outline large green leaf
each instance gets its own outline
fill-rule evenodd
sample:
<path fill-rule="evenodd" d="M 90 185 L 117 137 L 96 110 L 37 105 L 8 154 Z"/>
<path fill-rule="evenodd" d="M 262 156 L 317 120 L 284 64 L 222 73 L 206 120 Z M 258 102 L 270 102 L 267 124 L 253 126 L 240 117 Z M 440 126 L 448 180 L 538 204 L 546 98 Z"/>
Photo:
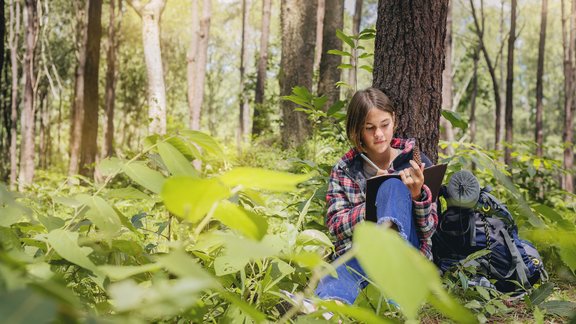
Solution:
<path fill-rule="evenodd" d="M 76 232 L 72 232 L 60 229 L 57 229 L 47 234 L 47 238 L 48 242 L 61 257 L 77 265 L 89 270 L 97 272 L 97 268 L 94 264 L 87 256 L 92 252 L 92 249 L 88 247 L 80 247 L 77 242 L 79 234 Z"/>
<path fill-rule="evenodd" d="M 468 123 L 456 112 L 450 110 L 446 110 L 444 108 L 441 112 L 442 116 L 451 123 L 452 126 L 458 128 L 462 129 L 465 132 L 468 127 Z"/>
<path fill-rule="evenodd" d="M 204 133 L 197 131 L 187 130 L 182 132 L 183 135 L 187 137 L 190 141 L 201 147 L 203 151 L 216 157 L 222 159 L 225 157 L 222 149 L 219 143 L 212 137 Z"/>
<path fill-rule="evenodd" d="M 216 275 L 220 276 L 236 272 L 243 268 L 250 260 L 255 260 L 278 255 L 280 251 L 284 248 L 287 243 L 280 236 L 274 235 L 266 235 L 263 240 L 259 242 L 230 235 L 226 235 L 224 238 L 224 242 L 226 247 L 225 254 L 215 259 L 214 264 Z"/>
<path fill-rule="evenodd" d="M 0 295 L 0 322 L 5 323 L 49 323 L 54 321 L 57 313 L 58 307 L 55 301 L 39 294 L 30 289 L 16 291 L 4 292 Z"/>
<path fill-rule="evenodd" d="M 112 189 L 107 192 L 106 195 L 107 198 L 132 199 L 139 199 L 144 200 L 151 199 L 150 196 L 139 190 L 133 187 L 126 187 L 124 188 Z"/>
<path fill-rule="evenodd" d="M 0 206 L 0 226 L 8 227 L 22 220 L 23 220 L 23 216 L 25 215 L 24 211 L 20 208 L 14 205 L 9 205 L 7 206 Z"/>
<path fill-rule="evenodd" d="M 203 280 L 208 281 L 214 281 L 214 285 L 216 285 L 216 282 L 213 277 L 202 268 L 192 257 L 182 250 L 175 250 L 168 254 L 162 255 L 157 258 L 158 264 L 162 266 L 167 270 L 172 273 L 180 277 L 192 277 Z"/>
<path fill-rule="evenodd" d="M 342 32 L 341 30 L 337 29 L 336 34 L 336 35 L 339 39 L 343 41 L 347 44 L 352 48 L 355 48 L 355 44 L 353 39 Z"/>
<path fill-rule="evenodd" d="M 550 282 L 547 282 L 542 285 L 532 292 L 529 297 L 531 302 L 534 306 L 538 305 L 545 301 L 547 297 L 549 297 L 553 292 L 554 288 L 554 284 Z"/>
<path fill-rule="evenodd" d="M 124 162 L 121 160 L 115 157 L 110 157 L 105 159 L 104 159 L 99 162 L 96 167 L 100 174 L 104 176 L 108 176 L 113 175 L 122 171 L 122 169 Z"/>
<path fill-rule="evenodd" d="M 178 216 L 189 220 L 195 222 L 201 219 L 212 207 L 216 203 L 229 197 L 230 191 L 216 179 L 203 179 L 188 177 L 172 177 L 167 180 L 163 186 L 161 196 L 166 206 L 170 211 Z"/>
<path fill-rule="evenodd" d="M 163 184 L 165 179 L 160 172 L 151 169 L 141 162 L 132 162 L 134 163 L 125 164 L 123 167 L 124 172 L 134 181 L 145 188 L 155 193 L 160 193 Z"/>
<path fill-rule="evenodd" d="M 164 163 L 172 175 L 181 176 L 186 176 L 197 177 L 198 173 L 197 171 L 183 154 L 173 146 L 171 144 L 164 142 L 158 143 L 158 150 L 161 157 Z"/>
<path fill-rule="evenodd" d="M 323 301 L 318 304 L 325 308 L 329 311 L 335 312 L 351 317 L 364 323 L 395 323 L 395 322 L 386 318 L 380 317 L 373 312 L 367 309 L 351 305 L 338 304 L 333 301 Z"/>
<path fill-rule="evenodd" d="M 105 200 L 98 196 L 90 196 L 83 194 L 75 196 L 77 200 L 85 204 L 89 209 L 86 213 L 86 217 L 100 230 L 106 234 L 111 236 L 117 234 L 121 227 L 121 222 L 115 211 Z"/>
<path fill-rule="evenodd" d="M 106 265 L 100 266 L 97 268 L 112 280 L 117 281 L 125 279 L 135 275 L 147 272 L 152 272 L 156 271 L 162 267 L 158 264 L 154 263 L 150 263 L 148 264 L 135 266 L 123 265 L 125 266 Z"/>
<path fill-rule="evenodd" d="M 264 237 L 268 228 L 268 224 L 265 218 L 262 216 L 248 211 L 239 206 L 227 201 L 222 201 L 215 210 L 214 218 L 220 220 L 222 223 L 231 228 L 239 231 L 249 238 L 260 240 Z"/>
<path fill-rule="evenodd" d="M 311 245 L 322 246 L 330 248 L 333 248 L 333 244 L 329 238 L 322 232 L 318 230 L 312 229 L 308 229 L 299 233 L 297 237 L 297 244 L 304 245 Z"/>
<path fill-rule="evenodd" d="M 564 317 L 571 317 L 576 316 L 576 303 L 571 301 L 551 300 L 553 301 L 548 301 L 543 303 L 538 306 L 540 308 L 546 310 L 547 313 L 556 315 Z"/>
<path fill-rule="evenodd" d="M 256 168 L 244 167 L 241 167 L 230 170 L 219 177 L 222 182 L 230 187 L 234 187 L 240 185 L 247 188 L 266 190 L 278 192 L 287 192 L 296 190 L 296 185 L 309 179 L 312 175 L 300 175 L 284 172 L 274 171 Z"/>

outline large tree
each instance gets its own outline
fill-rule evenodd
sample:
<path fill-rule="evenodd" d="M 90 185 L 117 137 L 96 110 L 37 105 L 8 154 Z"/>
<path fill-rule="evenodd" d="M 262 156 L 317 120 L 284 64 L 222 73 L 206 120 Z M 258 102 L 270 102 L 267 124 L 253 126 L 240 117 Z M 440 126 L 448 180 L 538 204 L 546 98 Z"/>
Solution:
<path fill-rule="evenodd" d="M 396 136 L 416 138 L 420 147 L 434 162 L 437 158 L 437 146 L 439 138 L 439 123 L 442 99 L 442 72 L 444 68 L 444 39 L 446 32 L 446 20 L 448 8 L 448 0 L 428 0 L 416 1 L 394 0 L 380 0 L 378 6 L 378 15 L 376 27 L 373 86 L 382 90 L 389 96 L 395 105 L 398 117 Z"/>
<path fill-rule="evenodd" d="M 289 1 L 282 0 L 281 9 L 282 42 L 281 67 L 279 82 L 280 86 L 280 94 L 284 96 L 289 95 L 295 86 L 300 86 L 312 89 L 312 75 L 314 59 L 316 20 L 316 1 L 300 0 Z M 295 104 L 284 100 L 281 104 L 283 117 L 282 134 L 282 142 L 284 147 L 294 147 L 304 142 L 311 132 L 311 126 L 305 114 L 295 110 Z"/>
<path fill-rule="evenodd" d="M 142 19 L 142 36 L 147 75 L 148 83 L 148 114 L 149 122 L 148 129 L 149 133 L 166 134 L 166 92 L 160 42 L 160 19 L 166 4 L 166 0 L 148 0 L 145 4 L 138 0 L 128 0 L 131 5 Z"/>
<path fill-rule="evenodd" d="M 569 192 L 574 192 L 574 182 L 572 171 L 574 158 L 573 145 L 573 138 L 574 134 L 573 127 L 573 117 L 576 104 L 575 96 L 576 88 L 576 0 L 572 0 L 571 11 L 566 12 L 564 0 L 561 1 L 562 17 L 562 36 L 564 64 L 563 63 L 564 73 L 564 128 L 563 132 L 564 152 L 564 156 L 563 165 L 566 171 L 567 171 L 563 177 L 562 185 L 565 190 Z"/>
<path fill-rule="evenodd" d="M 25 52 L 23 68 L 24 82 L 24 102 L 21 119 L 21 142 L 20 159 L 19 188 L 21 189 L 25 186 L 31 184 L 33 179 L 35 167 L 35 126 L 34 121 L 35 109 L 35 87 L 36 83 L 34 65 L 36 42 L 38 32 L 37 3 L 35 0 L 26 0 L 25 5 L 26 13 Z"/>
<path fill-rule="evenodd" d="M 248 52 L 247 48 L 248 38 L 248 23 L 249 9 L 250 5 L 248 0 L 242 0 L 242 17 L 241 40 L 240 63 L 240 83 L 239 106 L 239 125 L 238 144 L 238 148 L 241 149 L 241 144 L 247 140 L 250 122 L 249 107 L 249 102 L 246 75 L 246 69 L 248 58 Z"/>
<path fill-rule="evenodd" d="M 323 25 L 322 52 L 319 69 L 318 95 L 324 95 L 328 98 L 326 107 L 330 107 L 334 103 L 339 100 L 340 94 L 339 88 L 335 85 L 340 79 L 340 69 L 337 69 L 341 62 L 341 56 L 327 53 L 330 50 L 342 50 L 342 41 L 336 35 L 336 30 L 343 30 L 344 1 L 340 0 L 325 0 L 325 9 Z"/>
<path fill-rule="evenodd" d="M 10 125 L 10 186 L 11 190 L 15 190 L 16 186 L 18 171 L 17 137 L 18 111 L 18 82 L 19 78 L 18 67 L 18 58 L 20 23 L 20 1 L 14 0 L 10 0 L 10 25 L 8 42 L 10 49 L 11 75 L 12 86 L 11 89 L 11 102 Z"/>
<path fill-rule="evenodd" d="M 508 166 L 511 162 L 511 147 L 513 144 L 513 90 L 514 72 L 514 54 L 516 35 L 516 8 L 517 4 L 516 0 L 511 0 L 511 8 L 510 31 L 508 41 L 507 69 L 506 88 L 505 115 L 505 139 L 507 143 L 505 150 L 505 162 Z"/>
<path fill-rule="evenodd" d="M 445 54 L 445 66 L 442 77 L 443 78 L 442 91 L 442 109 L 450 111 L 453 110 L 452 99 L 453 95 L 452 90 L 452 15 L 453 0 L 449 0 L 449 4 L 447 16 L 446 30 L 447 30 L 444 42 Z M 449 142 L 454 141 L 454 132 L 451 123 L 446 119 L 441 119 L 441 124 L 444 131 L 443 139 Z M 454 148 L 449 144 L 446 149 L 446 153 L 451 156 L 454 152 Z"/>
<path fill-rule="evenodd" d="M 546 38 L 547 16 L 547 0 L 542 0 L 541 6 L 541 20 L 538 52 L 537 67 L 536 94 L 536 120 L 535 131 L 536 153 L 538 157 L 543 157 L 543 81 L 544 67 L 545 45 Z"/>
<path fill-rule="evenodd" d="M 258 60 L 254 110 L 252 122 L 252 134 L 255 136 L 261 135 L 268 128 L 269 120 L 267 112 L 264 105 L 266 78 L 268 55 L 268 47 L 270 28 L 271 4 L 271 0 L 262 0 L 262 20 L 259 55 Z"/>

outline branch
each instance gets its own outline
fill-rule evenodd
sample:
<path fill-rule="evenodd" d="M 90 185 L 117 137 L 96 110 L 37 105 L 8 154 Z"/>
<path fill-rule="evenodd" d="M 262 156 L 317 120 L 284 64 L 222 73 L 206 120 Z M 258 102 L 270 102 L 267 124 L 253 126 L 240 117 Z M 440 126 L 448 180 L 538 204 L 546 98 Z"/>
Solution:
<path fill-rule="evenodd" d="M 128 4 L 133 7 L 133 8 L 139 16 L 142 16 L 142 12 L 144 8 L 144 6 L 141 2 L 140 0 L 127 0 Z"/>

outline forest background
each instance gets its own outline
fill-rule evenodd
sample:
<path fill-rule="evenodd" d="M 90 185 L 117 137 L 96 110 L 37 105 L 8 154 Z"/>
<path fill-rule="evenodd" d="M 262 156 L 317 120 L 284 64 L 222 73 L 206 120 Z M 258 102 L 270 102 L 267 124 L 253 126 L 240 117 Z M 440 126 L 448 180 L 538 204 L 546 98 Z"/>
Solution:
<path fill-rule="evenodd" d="M 513 212 L 522 236 L 536 243 L 553 278 L 516 304 L 506 295 L 465 284 L 474 271 L 463 267 L 441 279 L 422 259 L 388 254 L 372 247 L 353 252 L 360 258 L 382 260 L 366 268 L 382 269 L 388 258 L 408 258 L 404 267 L 374 276 L 375 285 L 353 306 L 323 304 L 340 318 L 368 321 L 414 318 L 436 321 L 448 316 L 457 321 L 484 321 L 512 315 L 522 322 L 572 318 L 575 308 L 576 242 L 570 236 L 575 227 L 573 114 L 576 103 L 576 4 L 574 0 L 437 1 L 440 22 L 428 31 L 437 45 L 422 54 L 440 58 L 429 72 L 417 62 L 383 61 L 382 57 L 397 57 L 394 49 L 378 47 L 386 30 L 409 24 L 408 18 L 390 19 L 403 1 L 279 1 L 275 0 L 25 1 L 2 1 L 2 48 L 0 106 L 0 177 L 7 185 L 0 188 L 1 298 L 0 314 L 15 321 L 41 318 L 151 321 L 289 320 L 298 307 L 283 315 L 275 306 L 282 298 L 279 288 L 311 295 L 313 284 L 331 268 L 324 261 L 332 246 L 323 225 L 325 189 L 330 168 L 349 147 L 343 129 L 344 109 L 354 90 L 374 85 L 390 91 L 401 112 L 399 135 L 416 137 L 425 153 L 438 161 L 449 163 L 449 174 L 461 169 L 474 169 L 483 185 L 490 185 Z M 398 244 L 390 233 L 381 233 L 368 225 L 359 231 L 393 248 Z M 407 67 L 441 85 L 416 84 L 414 75 L 397 73 L 393 66 Z M 408 97 L 428 86 L 429 106 Z M 417 275 L 428 279 L 417 287 L 403 271 L 414 267 Z M 400 302 L 401 310 L 386 304 L 387 296 Z M 404 78 L 411 81 L 413 93 L 400 87 Z M 388 277 L 406 285 L 392 290 Z M 358 235 L 356 246 L 371 246 Z M 418 41 L 419 33 L 398 38 Z"/>

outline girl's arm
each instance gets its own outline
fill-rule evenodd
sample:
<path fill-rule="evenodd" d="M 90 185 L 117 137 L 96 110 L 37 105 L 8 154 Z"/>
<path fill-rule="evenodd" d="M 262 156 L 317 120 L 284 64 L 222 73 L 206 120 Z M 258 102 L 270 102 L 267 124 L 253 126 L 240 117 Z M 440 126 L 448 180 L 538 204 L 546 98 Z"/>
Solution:
<path fill-rule="evenodd" d="M 356 183 L 346 175 L 339 168 L 334 168 L 331 173 L 329 185 L 326 198 L 328 209 L 326 217 L 326 224 L 330 233 L 339 240 L 352 237 L 354 226 L 365 219 L 365 202 L 360 200 L 360 193 Z M 351 199 L 356 196 L 359 200 L 355 204 Z"/>

